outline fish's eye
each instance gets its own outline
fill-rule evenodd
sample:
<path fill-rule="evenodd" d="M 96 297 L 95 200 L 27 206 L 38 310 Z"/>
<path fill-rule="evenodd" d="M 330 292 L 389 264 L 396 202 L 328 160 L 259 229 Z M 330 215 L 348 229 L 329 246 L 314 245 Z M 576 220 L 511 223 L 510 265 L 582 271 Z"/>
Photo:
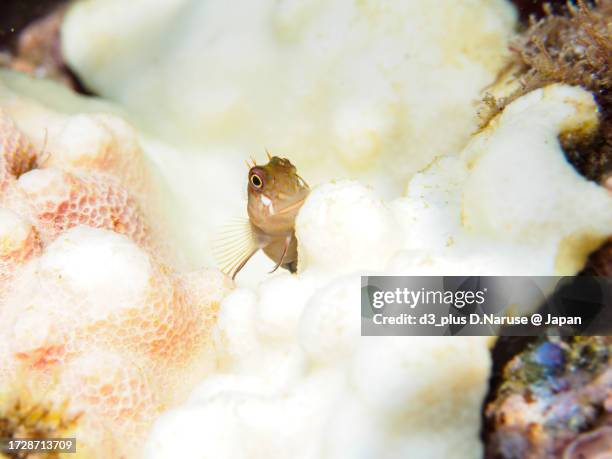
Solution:
<path fill-rule="evenodd" d="M 263 181 L 261 177 L 255 172 L 253 172 L 250 176 L 250 182 L 253 187 L 258 190 L 263 188 Z"/>

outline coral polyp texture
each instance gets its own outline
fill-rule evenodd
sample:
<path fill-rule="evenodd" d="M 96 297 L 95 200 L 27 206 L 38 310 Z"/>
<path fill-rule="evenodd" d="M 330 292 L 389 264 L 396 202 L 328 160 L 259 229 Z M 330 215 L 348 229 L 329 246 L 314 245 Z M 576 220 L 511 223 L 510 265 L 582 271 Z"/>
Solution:
<path fill-rule="evenodd" d="M 156 214 L 151 184 L 134 134 L 121 120 L 110 115 L 53 116 L 58 129 L 37 149 L 6 111 L 0 111 L 0 315 L 0 398 L 9 419 L 11 403 L 19 403 L 24 394 L 33 392 L 41 406 L 65 406 L 65 419 L 76 419 L 73 426 L 82 447 L 93 457 L 117 457 L 135 452 L 149 424 L 162 409 L 181 400 L 182 394 L 214 366 L 213 343 L 209 334 L 216 319 L 218 304 L 231 284 L 217 269 L 178 273 L 172 259 L 164 255 L 163 232 L 150 229 L 164 226 L 150 218 Z M 20 101 L 17 117 L 27 118 L 42 108 Z M 18 423 L 9 435 L 17 436 L 23 426 Z M 50 147 L 51 154 L 41 150 Z"/>

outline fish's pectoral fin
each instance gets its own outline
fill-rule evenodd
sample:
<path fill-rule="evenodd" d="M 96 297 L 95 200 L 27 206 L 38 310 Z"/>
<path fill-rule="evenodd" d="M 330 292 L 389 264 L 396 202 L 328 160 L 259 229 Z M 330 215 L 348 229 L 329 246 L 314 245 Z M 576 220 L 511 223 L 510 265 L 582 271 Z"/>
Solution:
<path fill-rule="evenodd" d="M 231 268 L 231 276 L 232 280 L 234 280 L 239 271 L 243 268 L 250 259 L 257 251 L 259 249 L 254 249 L 256 250 L 252 250 L 249 254 L 245 254 L 245 255 L 238 264 Z M 230 275 L 229 272 L 228 275 Z"/>
<path fill-rule="evenodd" d="M 218 239 L 214 242 L 213 251 L 216 259 L 220 266 L 221 271 L 235 279 L 236 275 L 245 265 L 249 260 L 261 247 L 254 229 L 248 219 L 242 219 L 232 224 L 226 226 Z"/>
<path fill-rule="evenodd" d="M 290 236 L 285 239 L 285 243 L 284 245 L 282 254 L 279 260 L 273 270 L 269 272 L 269 274 L 273 273 L 282 265 L 290 244 L 292 235 Z"/>

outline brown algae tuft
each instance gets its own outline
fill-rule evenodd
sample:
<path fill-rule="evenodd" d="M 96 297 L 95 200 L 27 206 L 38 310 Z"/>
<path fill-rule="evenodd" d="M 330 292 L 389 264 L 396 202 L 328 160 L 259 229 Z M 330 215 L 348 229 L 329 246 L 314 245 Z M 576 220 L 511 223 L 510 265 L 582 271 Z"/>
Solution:
<path fill-rule="evenodd" d="M 528 26 L 511 44 L 512 57 L 500 75 L 500 80 L 510 74 L 520 84 L 508 95 L 500 98 L 488 93 L 484 98 L 485 109 L 481 114 L 481 128 L 485 126 L 512 101 L 533 90 L 555 83 L 580 86 L 592 92 L 600 110 L 600 126 L 595 134 L 584 135 L 573 133 L 560 139 L 568 159 L 578 171 L 588 179 L 602 183 L 612 170 L 612 0 L 599 0 L 591 7 L 582 0 L 578 0 L 577 5 L 569 3 L 556 13 L 549 6 L 543 18 L 536 20 L 532 17 Z"/>
<path fill-rule="evenodd" d="M 0 401 L 0 439 L 41 439 L 74 437 L 73 433 L 76 429 L 80 414 L 68 414 L 68 402 L 57 404 L 36 400 L 28 392 L 21 390 L 18 396 L 6 397 Z M 13 453 L 0 452 L 0 458 L 13 458 L 18 459 L 32 457 L 43 459 L 49 459 L 63 457 L 58 451 L 38 452 L 17 451 Z"/>

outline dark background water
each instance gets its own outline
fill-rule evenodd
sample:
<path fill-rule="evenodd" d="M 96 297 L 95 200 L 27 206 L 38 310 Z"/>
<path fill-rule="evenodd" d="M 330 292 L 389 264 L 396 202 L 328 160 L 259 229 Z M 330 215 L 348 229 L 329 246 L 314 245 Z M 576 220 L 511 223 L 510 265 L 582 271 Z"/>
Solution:
<path fill-rule="evenodd" d="M 19 31 L 32 21 L 41 17 L 53 10 L 57 6 L 66 2 L 66 0 L 0 0 L 0 49 L 10 49 L 15 43 Z"/>

